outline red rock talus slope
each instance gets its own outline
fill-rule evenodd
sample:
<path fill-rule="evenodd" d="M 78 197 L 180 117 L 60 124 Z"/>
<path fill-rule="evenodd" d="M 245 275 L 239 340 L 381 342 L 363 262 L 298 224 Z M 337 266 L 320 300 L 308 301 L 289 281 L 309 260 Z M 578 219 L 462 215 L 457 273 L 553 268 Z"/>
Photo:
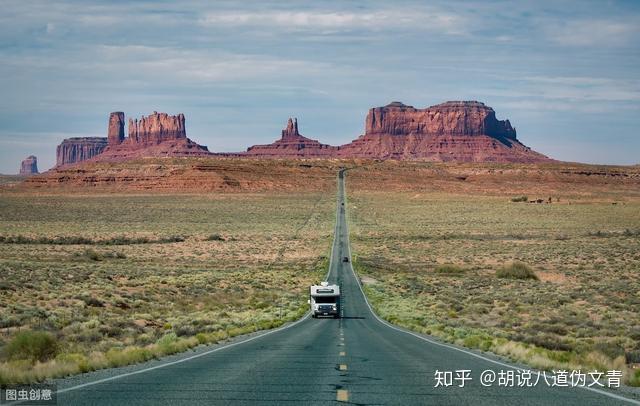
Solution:
<path fill-rule="evenodd" d="M 423 159 L 436 161 L 483 162 L 542 162 L 551 161 L 547 157 L 534 151 L 520 143 L 516 138 L 516 132 L 508 120 L 497 120 L 493 109 L 479 102 L 473 101 L 445 102 L 422 110 L 396 102 L 380 107 L 370 109 L 366 119 L 365 134 L 349 144 L 339 147 L 339 156 L 344 157 L 411 159 Z"/>
<path fill-rule="evenodd" d="M 103 152 L 107 146 L 107 138 L 101 137 L 76 137 L 72 138 L 64 139 L 62 143 L 57 146 L 56 157 L 57 155 L 57 166 L 63 166 L 72 164 L 90 159 Z"/>
<path fill-rule="evenodd" d="M 221 157 L 199 157 L 158 158 L 150 157 L 118 161 L 90 161 L 49 171 L 43 174 L 28 177 L 20 186 L 26 190 L 59 190 L 59 188 L 89 188 L 93 190 L 118 191 L 138 190 L 197 193 L 215 191 L 316 191 L 323 190 L 329 193 L 335 188 L 335 174 L 341 164 L 334 160 L 265 159 L 261 158 L 222 158 Z"/>
<path fill-rule="evenodd" d="M 552 162 L 527 164 L 513 163 L 468 163 L 351 159 L 304 159 L 222 158 L 210 156 L 206 157 L 144 158 L 114 162 L 86 162 L 29 177 L 20 184 L 3 187 L 0 178 L 0 192 L 13 191 L 34 191 L 38 193 L 63 190 L 120 191 L 138 190 L 145 191 L 199 193 L 203 192 L 268 191 L 333 191 L 335 187 L 335 174 L 340 167 L 351 168 L 348 175 L 351 187 L 356 191 L 411 191 L 433 193 L 477 194 L 498 196 L 506 200 L 524 195 L 533 200 L 559 196 L 563 205 L 572 200 L 586 198 L 622 202 L 640 199 L 640 167 L 607 166 Z"/>
<path fill-rule="evenodd" d="M 274 157 L 278 158 L 301 157 L 326 157 L 335 155 L 337 148 L 326 144 L 322 144 L 316 140 L 310 139 L 299 134 L 297 119 L 289 118 L 287 125 L 282 131 L 282 137 L 273 143 L 265 145 L 255 145 L 248 148 L 245 155 L 253 157 Z"/>
<path fill-rule="evenodd" d="M 124 138 L 124 113 L 116 112 L 110 115 L 108 135 L 109 143 L 105 151 L 93 160 L 100 161 L 109 161 L 140 157 L 183 156 L 200 156 L 209 155 L 208 149 L 190 140 L 186 135 L 185 118 L 184 114 L 172 115 L 155 112 L 151 115 L 137 119 L 129 119 L 128 126 L 128 137 Z"/>
<path fill-rule="evenodd" d="M 31 155 L 25 159 L 21 162 L 21 166 L 19 174 L 22 175 L 29 175 L 38 174 L 37 162 L 37 158 L 35 156 Z"/>

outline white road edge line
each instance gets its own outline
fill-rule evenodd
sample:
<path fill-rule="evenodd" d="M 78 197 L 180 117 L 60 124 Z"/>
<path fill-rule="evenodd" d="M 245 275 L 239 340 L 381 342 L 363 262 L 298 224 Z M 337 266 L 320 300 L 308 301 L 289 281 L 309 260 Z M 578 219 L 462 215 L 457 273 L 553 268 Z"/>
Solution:
<path fill-rule="evenodd" d="M 351 253 L 349 233 L 347 231 L 347 248 L 349 256 L 349 266 L 355 278 L 360 290 L 371 313 L 379 322 L 388 327 L 403 333 L 408 334 L 425 341 L 439 346 L 455 350 L 472 356 L 489 362 L 509 368 L 521 371 L 526 371 L 526 369 L 511 365 L 495 360 L 483 356 L 467 350 L 433 340 L 410 331 L 398 327 L 381 318 L 376 314 L 368 300 L 363 290 L 362 285 L 352 265 L 352 257 Z M 595 388 L 591 387 L 577 386 L 580 388 L 619 400 L 631 403 L 631 404 L 640 405 L 640 401 L 624 397 L 619 395 Z M 345 221 L 348 230 L 348 217 L 346 214 L 347 201 L 346 192 L 344 193 L 345 209 Z M 343 187 L 347 177 L 343 176 Z"/>
<path fill-rule="evenodd" d="M 303 317 L 292 323 L 272 330 L 269 330 L 259 335 L 240 341 L 232 343 L 185 358 L 170 362 L 139 370 L 112 376 L 94 381 L 88 382 L 59 390 L 55 393 L 58 394 L 73 391 L 78 389 L 103 383 L 134 375 L 140 374 L 169 366 L 178 364 L 202 357 L 223 350 L 258 339 L 266 336 L 292 327 L 306 320 L 312 312 L 308 311 Z M 336 195 L 336 214 L 334 230 L 334 236 L 331 248 L 331 254 L 329 268 L 324 280 L 328 280 L 332 268 L 338 221 L 340 206 L 338 201 L 340 194 L 339 188 L 337 188 Z"/>

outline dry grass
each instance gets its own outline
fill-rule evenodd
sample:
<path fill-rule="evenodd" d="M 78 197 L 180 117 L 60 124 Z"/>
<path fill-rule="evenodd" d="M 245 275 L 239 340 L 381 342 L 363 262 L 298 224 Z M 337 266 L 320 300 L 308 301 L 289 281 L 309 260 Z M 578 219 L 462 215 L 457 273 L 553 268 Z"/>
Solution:
<path fill-rule="evenodd" d="M 379 282 L 364 285 L 378 312 L 391 321 L 459 344 L 503 354 L 541 368 L 578 367 L 628 369 L 640 349 L 640 303 L 638 299 L 640 259 L 640 189 L 637 178 L 610 176 L 593 180 L 594 175 L 560 175 L 568 168 L 556 167 L 549 173 L 542 169 L 527 179 L 519 172 L 533 172 L 531 168 L 499 165 L 493 178 L 480 166 L 463 181 L 449 174 L 470 172 L 472 167 L 422 164 L 399 165 L 395 172 L 385 163 L 378 168 L 351 170 L 347 179 L 353 248 L 359 273 Z M 552 204 L 512 202 L 513 197 L 522 195 L 552 198 Z M 383 192 L 371 186 L 378 180 L 386 185 Z M 639 380 L 628 373 L 627 382 L 637 384 Z"/>
<path fill-rule="evenodd" d="M 311 193 L 265 193 L 140 195 L 96 194 L 63 195 L 57 194 L 38 195 L 13 192 L 0 195 L 0 245 L 0 382 L 27 382 L 142 361 L 261 329 L 271 328 L 301 316 L 307 310 L 305 287 L 324 276 L 334 219 L 334 191 L 330 190 Z M 57 339 L 57 351 L 37 360 L 12 356 L 5 350 L 12 347 L 18 333 L 27 331 L 44 331 Z"/>

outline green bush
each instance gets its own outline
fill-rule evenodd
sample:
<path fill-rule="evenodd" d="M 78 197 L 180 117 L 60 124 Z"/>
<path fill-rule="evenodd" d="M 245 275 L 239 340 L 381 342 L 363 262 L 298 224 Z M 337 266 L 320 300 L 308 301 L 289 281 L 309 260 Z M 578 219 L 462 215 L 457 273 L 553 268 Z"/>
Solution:
<path fill-rule="evenodd" d="M 7 358 L 11 360 L 22 360 L 39 361 L 43 362 L 55 357 L 58 351 L 58 345 L 57 340 L 52 334 L 41 331 L 25 331 L 17 334 L 7 345 L 4 351 Z"/>
<path fill-rule="evenodd" d="M 74 256 L 81 258 L 87 259 L 93 261 L 101 261 L 104 259 L 103 255 L 96 251 L 92 249 L 86 249 L 83 251 L 74 253 Z"/>
<path fill-rule="evenodd" d="M 133 347 L 121 349 L 113 348 L 106 352 L 105 356 L 111 367 L 117 367 L 146 361 L 154 357 L 154 354 L 149 349 Z"/>
<path fill-rule="evenodd" d="M 205 240 L 208 241 L 226 241 L 224 237 L 222 235 L 215 233 L 217 234 L 212 234 L 208 236 Z"/>
<path fill-rule="evenodd" d="M 76 297 L 81 300 L 85 303 L 86 306 L 93 307 L 103 307 L 106 305 L 101 300 L 95 297 L 91 296 L 82 295 Z"/>
<path fill-rule="evenodd" d="M 464 338 L 463 343 L 464 346 L 470 348 L 479 348 L 481 347 L 483 342 L 483 338 L 482 337 L 478 335 L 472 334 Z"/>
<path fill-rule="evenodd" d="M 88 372 L 94 369 L 91 365 L 88 358 L 85 355 L 77 353 L 71 353 L 67 354 L 63 353 L 56 357 L 56 361 L 67 363 L 71 363 L 77 365 L 80 372 Z"/>
<path fill-rule="evenodd" d="M 177 335 L 173 332 L 166 334 L 159 339 L 158 339 L 156 343 L 162 353 L 166 354 L 170 354 L 175 352 L 176 343 L 178 339 Z"/>
<path fill-rule="evenodd" d="M 519 197 L 515 197 L 511 198 L 511 201 L 514 202 L 527 202 L 528 200 L 528 196 L 517 196 Z"/>
<path fill-rule="evenodd" d="M 209 338 L 206 334 L 202 333 L 198 333 L 197 335 L 196 333 L 196 338 L 200 344 L 204 344 L 208 343 L 209 339 Z"/>
<path fill-rule="evenodd" d="M 496 276 L 500 278 L 515 279 L 519 279 L 523 280 L 528 279 L 538 280 L 538 278 L 532 269 L 525 264 L 519 262 L 515 262 L 500 269 L 496 272 Z"/>

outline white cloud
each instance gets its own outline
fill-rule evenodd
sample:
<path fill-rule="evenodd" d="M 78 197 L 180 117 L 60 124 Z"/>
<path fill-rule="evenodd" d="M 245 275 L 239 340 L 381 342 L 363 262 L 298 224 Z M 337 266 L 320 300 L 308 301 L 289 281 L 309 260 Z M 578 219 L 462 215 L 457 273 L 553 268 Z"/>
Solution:
<path fill-rule="evenodd" d="M 548 112 L 561 111 L 563 112 L 598 113 L 615 110 L 614 106 L 604 103 L 597 103 L 591 102 L 578 104 L 567 101 L 550 100 L 540 99 L 523 99 L 513 100 L 500 103 L 500 106 L 505 109 L 512 110 L 519 110 L 536 113 L 541 113 L 548 114 Z"/>
<path fill-rule="evenodd" d="M 0 69 L 0 73 L 16 75 L 20 72 L 43 73 L 49 74 L 63 72 L 68 76 L 72 71 L 77 73 L 73 78 L 97 79 L 105 75 L 122 78 L 133 83 L 137 81 L 148 82 L 153 79 L 163 79 L 165 86 L 180 83 L 195 83 L 203 84 L 226 81 L 291 77 L 325 74 L 329 71 L 345 72 L 344 67 L 340 68 L 331 63 L 279 57 L 269 55 L 232 53 L 227 51 L 191 49 L 173 47 L 134 45 L 89 45 L 58 55 L 49 53 L 14 56 Z"/>
<path fill-rule="evenodd" d="M 236 26 L 275 27 L 285 30 L 298 31 L 306 30 L 311 31 L 319 30 L 323 32 L 347 31 L 357 29 L 365 29 L 377 31 L 398 28 L 414 28 L 431 31 L 441 31 L 448 34 L 461 34 L 465 32 L 465 20 L 461 15 L 448 13 L 440 11 L 424 11 L 412 9 L 407 11 L 389 10 L 356 13 L 352 12 L 317 11 L 302 11 L 298 12 L 284 11 L 258 13 L 254 12 L 209 12 L 200 21 L 201 25 L 213 27 L 223 26 L 232 27 Z"/>
<path fill-rule="evenodd" d="M 574 46 L 607 46 L 612 47 L 624 45 L 638 39 L 637 37 L 640 32 L 640 23 L 636 21 L 596 19 L 588 19 L 563 22 L 557 22 L 552 26 L 547 26 L 546 33 L 549 39 L 561 45 Z"/>
<path fill-rule="evenodd" d="M 640 101 L 640 82 L 636 81 L 615 80 L 610 78 L 584 77 L 557 77 L 534 76 L 525 78 L 525 80 L 530 83 L 530 89 L 536 94 L 547 99 L 564 99 L 578 101 L 626 102 L 635 102 Z"/>
<path fill-rule="evenodd" d="M 156 76 L 175 79 L 183 82 L 204 84 L 214 82 L 254 79 L 266 79 L 276 77 L 319 74 L 330 69 L 337 69 L 330 64 L 293 59 L 278 58 L 273 56 L 252 54 L 235 54 L 226 52 L 212 51 L 206 52 L 169 47 L 131 46 L 100 46 L 101 59 L 109 61 L 105 66 L 104 61 L 98 63 L 96 67 L 108 71 L 116 71 L 120 69 L 131 72 L 130 77 L 145 76 L 143 77 Z"/>
<path fill-rule="evenodd" d="M 613 80 L 608 78 L 582 77 L 571 77 L 557 76 L 553 77 L 545 76 L 528 76 L 523 79 L 533 82 L 565 85 L 588 86 L 601 85 L 605 84 L 609 84 L 613 82 Z"/>

